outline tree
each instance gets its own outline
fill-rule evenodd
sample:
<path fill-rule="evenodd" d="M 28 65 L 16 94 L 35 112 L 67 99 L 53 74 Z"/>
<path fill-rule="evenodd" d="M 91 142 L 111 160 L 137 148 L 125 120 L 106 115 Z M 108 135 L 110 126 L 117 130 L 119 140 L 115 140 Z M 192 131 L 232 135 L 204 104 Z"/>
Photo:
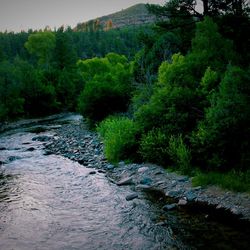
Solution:
<path fill-rule="evenodd" d="M 52 56 L 52 52 L 55 47 L 55 43 L 56 39 L 54 34 L 53 33 L 49 31 L 44 31 L 46 32 L 40 32 L 33 34 L 32 34 L 28 37 L 28 41 L 25 44 L 25 48 L 30 52 L 28 53 L 35 54 L 39 59 L 39 64 L 41 65 L 45 65 L 45 68 L 48 68 L 50 60 Z"/>
<path fill-rule="evenodd" d="M 201 1 L 193 0 L 171 0 L 166 2 L 164 6 L 154 5 L 147 5 L 148 10 L 158 18 L 157 27 L 163 32 L 175 30 L 175 32 L 179 30 L 179 34 L 184 45 L 181 49 L 182 54 L 188 50 L 194 29 L 194 23 L 202 20 L 207 16 L 212 17 L 215 22 L 219 24 L 220 32 L 227 38 L 229 38 L 234 41 L 236 49 L 245 58 L 241 60 L 243 64 L 249 61 L 250 55 L 248 47 L 250 30 L 250 21 L 249 17 L 250 11 L 250 4 L 248 0 L 199 0 Z M 202 9 L 198 8 L 198 3 L 201 3 Z"/>
<path fill-rule="evenodd" d="M 9 62 L 5 61 L 4 61 L 0 63 L 0 121 L 9 118 L 13 119 L 14 118 L 15 118 L 23 113 L 23 108 L 24 100 L 20 94 L 20 77 L 19 73 L 14 65 Z"/>
<path fill-rule="evenodd" d="M 249 145 L 250 137 L 250 89 L 249 84 L 250 76 L 250 72 L 246 71 L 234 66 L 229 66 L 225 73 L 224 77 L 220 83 L 218 91 L 214 92 L 209 98 L 210 102 L 210 107 L 206 109 L 204 120 L 201 121 L 198 126 L 198 130 L 193 133 L 192 141 L 193 147 L 196 152 L 196 157 L 201 165 L 209 169 L 226 170 L 233 168 L 246 170 L 249 169 L 250 159 L 250 143 Z"/>
<path fill-rule="evenodd" d="M 57 69 L 61 70 L 65 69 L 69 69 L 76 66 L 75 65 L 77 60 L 76 53 L 73 42 L 72 41 L 69 33 L 64 32 L 63 29 L 60 29 L 56 32 L 55 37 L 55 44 L 53 54 L 53 61 Z"/>
<path fill-rule="evenodd" d="M 150 12 L 154 13 L 158 17 L 164 19 L 169 18 L 182 17 L 186 17 L 190 15 L 200 20 L 207 16 L 215 16 L 228 14 L 230 13 L 236 16 L 248 15 L 246 14 L 249 13 L 249 1 L 247 0 L 189 0 L 171 0 L 166 2 L 164 6 L 154 5 L 148 4 L 147 6 Z M 198 4 L 201 4 L 202 8 L 198 8 Z"/>
<path fill-rule="evenodd" d="M 82 113 L 93 122 L 100 121 L 109 115 L 118 112 L 125 112 L 130 98 L 132 88 L 131 81 L 131 74 L 130 65 L 125 57 L 114 53 L 110 53 L 105 56 L 105 58 L 96 58 L 78 61 L 78 66 L 85 84 L 83 91 L 81 93 L 79 100 L 79 111 Z"/>

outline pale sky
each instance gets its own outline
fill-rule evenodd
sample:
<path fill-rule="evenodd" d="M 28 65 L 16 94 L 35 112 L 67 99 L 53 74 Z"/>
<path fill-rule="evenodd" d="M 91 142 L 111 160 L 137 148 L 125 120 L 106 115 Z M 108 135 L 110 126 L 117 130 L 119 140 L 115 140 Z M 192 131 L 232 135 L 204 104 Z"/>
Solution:
<path fill-rule="evenodd" d="M 48 25 L 52 28 L 57 28 L 63 25 L 74 27 L 78 23 L 116 12 L 138 3 L 164 4 L 165 0 L 0 0 L 0 31 L 5 31 L 5 30 L 18 32 L 22 30 L 28 30 L 29 28 L 36 29 L 43 28 Z"/>

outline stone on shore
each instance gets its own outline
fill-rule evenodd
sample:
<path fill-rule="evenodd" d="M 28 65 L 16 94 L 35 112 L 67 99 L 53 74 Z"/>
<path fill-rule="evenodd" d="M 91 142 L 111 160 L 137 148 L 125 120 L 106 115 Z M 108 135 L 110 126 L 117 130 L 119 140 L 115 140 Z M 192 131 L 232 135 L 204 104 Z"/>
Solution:
<path fill-rule="evenodd" d="M 187 203 L 187 200 L 183 199 L 180 199 L 178 202 L 178 206 L 183 206 L 187 205 L 188 201 Z"/>
<path fill-rule="evenodd" d="M 169 204 L 162 207 L 164 208 L 161 208 L 165 211 L 167 211 L 174 210 L 177 206 L 177 204 L 173 203 L 175 204 Z"/>
<path fill-rule="evenodd" d="M 134 193 L 134 194 L 127 195 L 126 198 L 127 201 L 130 201 L 135 199 L 138 198 L 138 194 Z"/>
<path fill-rule="evenodd" d="M 117 182 L 118 187 L 119 186 L 130 185 L 134 184 L 132 178 L 130 177 L 126 178 L 121 179 L 119 182 Z"/>

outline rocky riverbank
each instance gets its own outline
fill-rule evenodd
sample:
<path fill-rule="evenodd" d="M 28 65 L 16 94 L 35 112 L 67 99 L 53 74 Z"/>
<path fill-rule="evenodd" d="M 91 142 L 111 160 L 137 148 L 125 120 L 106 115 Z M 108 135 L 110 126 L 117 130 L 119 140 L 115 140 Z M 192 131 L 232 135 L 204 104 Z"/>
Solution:
<path fill-rule="evenodd" d="M 97 134 L 88 130 L 84 122 L 80 121 L 76 121 L 75 123 L 52 127 L 54 132 L 54 136 L 50 137 L 37 136 L 32 139 L 36 140 L 45 141 L 46 154 L 55 154 L 62 155 L 87 167 L 94 169 L 89 173 L 94 174 L 98 172 L 106 173 L 108 179 L 120 186 L 129 184 L 132 194 L 124 198 L 128 201 L 140 198 L 140 192 L 153 190 L 161 193 L 165 197 L 169 200 L 162 209 L 165 210 L 179 209 L 181 207 L 193 205 L 210 207 L 213 213 L 221 214 L 220 212 L 237 216 L 243 219 L 250 220 L 250 195 L 245 193 L 236 193 L 223 190 L 217 187 L 211 186 L 206 188 L 198 187 L 192 187 L 191 178 L 166 171 L 162 167 L 150 164 L 126 164 L 121 161 L 117 167 L 108 163 L 103 153 L 103 145 Z"/>

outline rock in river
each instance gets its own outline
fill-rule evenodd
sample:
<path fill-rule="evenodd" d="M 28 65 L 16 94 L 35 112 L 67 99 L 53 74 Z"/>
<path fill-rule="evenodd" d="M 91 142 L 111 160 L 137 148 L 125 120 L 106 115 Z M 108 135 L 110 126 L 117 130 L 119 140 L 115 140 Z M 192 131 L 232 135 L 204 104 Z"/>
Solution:
<path fill-rule="evenodd" d="M 37 137 L 33 137 L 32 140 L 33 141 L 37 141 L 46 142 L 52 139 L 51 138 L 50 136 L 35 136 Z"/>

